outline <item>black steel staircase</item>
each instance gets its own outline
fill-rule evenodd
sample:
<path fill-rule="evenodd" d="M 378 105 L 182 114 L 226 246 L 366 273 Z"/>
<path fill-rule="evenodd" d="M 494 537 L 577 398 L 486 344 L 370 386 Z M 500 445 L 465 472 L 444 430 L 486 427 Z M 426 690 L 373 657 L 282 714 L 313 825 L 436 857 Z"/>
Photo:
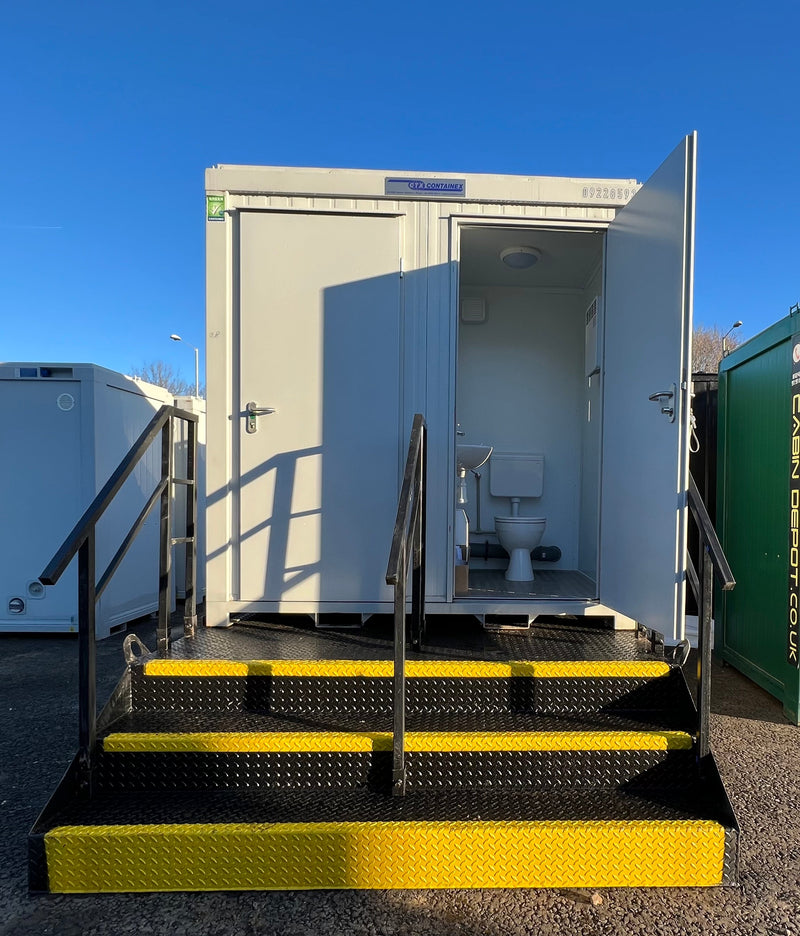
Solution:
<path fill-rule="evenodd" d="M 361 631 L 321 631 L 275 619 L 243 622 L 227 629 L 187 628 L 184 637 L 172 642 L 161 627 L 158 652 L 129 648 L 125 675 L 94 727 L 92 695 L 81 704 L 81 751 L 29 836 L 30 884 L 33 891 L 68 892 L 316 888 L 708 886 L 735 882 L 738 828 L 708 746 L 708 617 L 701 618 L 700 708 L 696 708 L 682 668 L 650 631 L 614 631 L 602 623 L 539 619 L 525 634 L 490 633 L 469 618 L 424 618 L 425 427 L 421 417 L 415 420 L 388 576 L 398 588 L 394 619 L 373 618 Z M 701 605 L 709 612 L 712 568 L 730 578 L 700 517 L 707 548 Z M 406 575 L 412 564 L 412 617 L 406 616 Z M 82 649 L 94 635 L 82 619 Z M 92 541 L 77 529 L 71 543 Z M 84 693 L 92 671 L 91 658 L 81 686 Z"/>

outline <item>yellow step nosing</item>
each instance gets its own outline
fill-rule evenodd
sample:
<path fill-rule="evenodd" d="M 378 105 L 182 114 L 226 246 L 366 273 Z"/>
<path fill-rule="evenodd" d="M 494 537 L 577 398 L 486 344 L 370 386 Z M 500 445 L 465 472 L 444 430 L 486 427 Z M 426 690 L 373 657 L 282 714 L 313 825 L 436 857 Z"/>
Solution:
<path fill-rule="evenodd" d="M 436 661 L 406 661 L 405 673 L 409 678 L 502 678 L 517 677 L 562 678 L 652 678 L 666 676 L 670 670 L 669 664 L 662 661 L 510 661 L 501 662 L 462 660 Z M 149 660 L 144 667 L 145 675 L 153 677 L 234 677 L 257 676 L 322 678 L 391 678 L 395 669 L 391 660 L 260 660 L 241 661 L 221 660 L 168 660 Z"/>
<path fill-rule="evenodd" d="M 391 732 L 245 732 L 135 733 L 111 733 L 103 741 L 103 749 L 110 753 L 134 752 L 151 753 L 174 752 L 266 753 L 333 752 L 353 753 L 392 750 L 392 736 Z M 411 752 L 533 751 L 595 751 L 684 750 L 692 748 L 692 737 L 685 732 L 655 730 L 651 731 L 604 731 L 408 732 L 405 737 L 405 750 Z"/>
<path fill-rule="evenodd" d="M 64 826 L 44 835 L 50 891 L 63 893 L 183 890 L 395 889 L 409 888 L 681 886 L 712 886 L 723 882 L 725 828 L 710 820 L 638 820 L 372 821 L 304 823 L 198 823 L 179 825 Z"/>

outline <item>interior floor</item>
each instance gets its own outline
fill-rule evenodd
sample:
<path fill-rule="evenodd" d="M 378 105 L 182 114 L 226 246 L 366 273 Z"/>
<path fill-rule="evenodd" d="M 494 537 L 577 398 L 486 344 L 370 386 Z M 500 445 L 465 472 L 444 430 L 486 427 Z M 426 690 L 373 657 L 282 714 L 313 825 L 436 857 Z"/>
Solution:
<path fill-rule="evenodd" d="M 533 582 L 511 582 L 506 580 L 504 571 L 499 569 L 475 570 L 471 568 L 469 575 L 469 591 L 464 597 L 471 598 L 495 598 L 502 597 L 525 598 L 592 599 L 597 598 L 595 582 L 583 573 L 575 570 L 536 570 Z"/>

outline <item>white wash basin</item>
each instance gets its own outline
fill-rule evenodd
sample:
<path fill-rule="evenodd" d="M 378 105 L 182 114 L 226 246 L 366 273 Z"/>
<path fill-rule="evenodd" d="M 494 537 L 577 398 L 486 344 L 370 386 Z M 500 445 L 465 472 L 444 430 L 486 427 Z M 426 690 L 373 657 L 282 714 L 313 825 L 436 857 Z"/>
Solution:
<path fill-rule="evenodd" d="M 459 470 L 470 470 L 479 468 L 488 460 L 493 450 L 493 446 L 488 445 L 457 443 L 457 466 Z"/>

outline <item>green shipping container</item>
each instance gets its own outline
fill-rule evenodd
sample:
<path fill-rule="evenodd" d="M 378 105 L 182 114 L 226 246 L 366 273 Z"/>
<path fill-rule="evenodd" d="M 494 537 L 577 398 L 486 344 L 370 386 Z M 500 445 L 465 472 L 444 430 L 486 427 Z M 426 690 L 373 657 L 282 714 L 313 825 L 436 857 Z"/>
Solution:
<path fill-rule="evenodd" d="M 800 314 L 790 314 L 734 351 L 720 363 L 719 400 L 717 528 L 736 580 L 735 590 L 720 594 L 716 611 L 715 650 L 718 655 L 782 701 L 787 718 L 798 725 L 800 685 L 800 660 L 798 656 L 798 615 L 800 599 L 800 353 Z"/>

